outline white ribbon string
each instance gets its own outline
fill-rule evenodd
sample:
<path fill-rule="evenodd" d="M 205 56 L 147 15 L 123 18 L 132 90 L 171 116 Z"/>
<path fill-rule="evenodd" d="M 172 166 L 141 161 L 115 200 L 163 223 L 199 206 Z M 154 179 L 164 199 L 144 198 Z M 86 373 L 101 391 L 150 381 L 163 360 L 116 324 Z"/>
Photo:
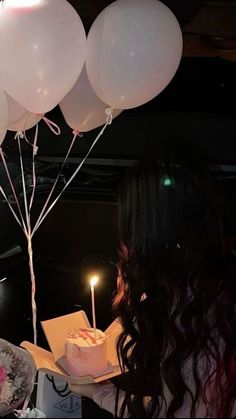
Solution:
<path fill-rule="evenodd" d="M 32 317 L 33 330 L 34 340 L 34 344 L 37 345 L 37 308 L 35 299 L 36 289 L 36 283 L 34 271 L 33 258 L 32 240 L 31 225 L 31 221 L 30 210 L 28 205 L 26 187 L 25 182 L 24 169 L 20 139 L 21 138 L 17 137 L 18 143 L 20 162 L 22 182 L 23 194 L 24 199 L 25 211 L 27 225 L 27 229 L 26 236 L 28 244 L 28 249 L 29 263 L 31 282 L 31 295 Z M 37 140 L 37 136 L 35 136 L 34 144 Z M 37 134 L 37 129 L 36 132 Z M 34 190 L 33 193 L 34 195 Z"/>
<path fill-rule="evenodd" d="M 28 245 L 29 264 L 31 280 L 31 294 L 32 314 L 32 318 L 34 338 L 34 344 L 37 345 L 37 308 L 35 298 L 36 288 L 36 284 L 33 261 L 32 237 L 47 216 L 78 173 L 98 141 L 103 134 L 108 125 L 112 124 L 113 110 L 108 108 L 106 111 L 107 118 L 106 119 L 106 123 L 101 130 L 89 149 L 86 155 L 81 162 L 60 193 L 47 210 L 47 206 L 54 191 L 56 186 L 74 143 L 76 138 L 81 135 L 77 131 L 73 131 L 74 136 L 58 175 L 41 213 L 32 231 L 31 226 L 31 211 L 34 199 L 36 184 L 35 161 L 35 157 L 37 153 L 38 125 L 37 123 L 34 141 L 34 143 L 30 145 L 33 146 L 33 164 L 32 169 L 33 187 L 30 200 L 30 204 L 28 204 L 24 171 L 24 167 L 22 155 L 21 145 L 20 143 L 23 138 L 28 141 L 24 132 L 21 131 L 17 133 L 15 137 L 18 142 L 22 183 L 24 202 L 26 222 L 25 222 L 15 190 L 5 159 L 3 151 L 0 146 L 0 154 L 15 200 L 20 216 L 19 218 L 10 203 L 1 185 L 0 190 L 16 220 L 23 230 L 27 239 Z M 44 117 L 42 117 L 54 134 L 59 135 L 61 131 L 59 127 L 56 124 Z"/>
<path fill-rule="evenodd" d="M 62 190 L 57 197 L 50 206 L 41 218 L 39 222 L 37 221 L 35 226 L 33 229 L 32 234 L 32 238 L 35 233 L 44 220 L 53 208 L 60 198 L 61 196 L 76 176 L 93 149 L 100 138 L 103 134 L 109 124 L 110 125 L 112 122 L 112 109 L 108 109 L 107 111 L 106 109 L 107 118 L 106 123 L 101 130 L 89 149 L 85 157 L 84 157 L 79 165 Z"/>
<path fill-rule="evenodd" d="M 20 226 L 22 229 L 22 224 L 19 219 L 13 208 L 10 203 L 2 187 L 0 185 L 0 191 L 3 196 L 9 207 L 17 222 Z M 24 229 L 23 230 L 25 233 Z"/>
<path fill-rule="evenodd" d="M 29 265 L 30 270 L 31 282 L 31 296 L 32 316 L 33 331 L 34 337 L 34 344 L 37 345 L 37 309 L 35 297 L 36 291 L 36 283 L 34 269 L 33 259 L 32 240 L 32 236 L 28 236 L 27 238 L 28 244 Z"/>
<path fill-rule="evenodd" d="M 24 139 L 33 149 L 33 155 L 36 156 L 38 151 L 37 142 L 35 143 L 35 140 L 37 140 L 38 137 L 38 125 L 37 123 L 36 128 L 34 141 L 32 144 L 28 139 L 26 133 L 26 131 L 20 131 L 21 135 L 20 138 Z M 16 137 L 15 138 L 16 140 Z"/>
<path fill-rule="evenodd" d="M 36 175 L 35 162 L 35 158 L 37 154 L 38 150 L 37 144 L 38 136 L 38 123 L 36 126 L 34 141 L 33 144 L 32 163 L 32 192 L 30 200 L 29 211 L 30 214 L 32 207 L 34 199 L 35 192 L 36 186 Z"/>
<path fill-rule="evenodd" d="M 60 135 L 61 133 L 60 127 L 55 123 L 43 115 L 41 115 L 43 114 L 39 115 L 47 125 L 50 129 L 55 135 Z"/>
<path fill-rule="evenodd" d="M 28 244 L 29 263 L 31 279 L 31 296 L 32 314 L 32 318 L 34 338 L 34 343 L 37 344 L 37 329 L 36 325 L 37 315 L 37 311 L 35 299 L 35 295 L 36 285 L 34 272 L 33 261 L 32 243 L 31 232 L 30 216 L 28 207 L 26 191 L 24 173 L 24 169 L 21 148 L 20 142 L 23 137 L 20 132 L 16 137 L 18 141 L 19 152 L 20 154 L 20 159 L 21 173 L 23 189 L 24 201 L 25 207 L 26 223 L 25 223 L 16 194 L 15 190 L 5 159 L 5 158 L 1 148 L 0 152 L 2 159 L 7 175 L 10 184 L 21 216 L 21 222 L 11 205 L 2 187 L 0 185 L 0 190 L 10 209 L 16 220 L 23 230 L 27 240 Z"/>
<path fill-rule="evenodd" d="M 11 210 L 13 214 L 22 228 L 25 233 L 27 232 L 26 225 L 23 216 L 20 206 L 19 201 L 17 197 L 15 189 L 12 181 L 11 176 L 8 169 L 4 154 L 2 149 L 0 146 L 0 154 L 4 167 L 9 183 L 18 209 L 21 221 L 21 223 L 12 207 Z M 9 206 L 10 204 L 8 200 L 5 193 L 4 199 L 5 198 Z M 1 191 L 3 194 L 3 190 L 1 187 Z"/>
<path fill-rule="evenodd" d="M 36 222 L 32 232 L 32 236 L 37 229 L 42 218 L 47 208 L 49 202 L 57 184 L 59 180 L 70 153 L 75 141 L 78 136 L 82 136 L 81 135 L 78 131 L 73 131 L 74 136 L 71 143 L 66 155 L 66 156 L 62 165 L 59 173 L 56 179 L 50 192 L 43 208 Z"/>
<path fill-rule="evenodd" d="M 23 194 L 25 213 L 25 219 L 24 219 L 12 180 L 10 175 L 2 148 L 0 146 L 0 154 L 15 200 L 20 215 L 20 219 L 9 201 L 6 194 L 0 185 L 0 192 L 3 196 L 16 220 L 23 230 L 28 243 L 28 247 L 29 265 L 31 281 L 31 295 L 32 317 L 34 340 L 34 344 L 37 344 L 37 308 L 35 299 L 36 287 L 33 259 L 32 237 L 31 226 L 31 211 L 34 200 L 36 185 L 36 178 L 35 157 L 37 154 L 38 149 L 37 145 L 38 135 L 38 125 L 37 123 L 33 144 L 27 140 L 25 131 L 20 131 L 16 133 L 15 138 L 18 143 L 19 154 L 21 173 Z M 22 154 L 21 143 L 22 138 L 33 147 L 32 158 L 32 191 L 29 205 L 28 203 L 24 170 L 24 166 Z M 59 127 L 47 118 L 43 117 L 44 120 L 54 134 L 59 135 L 61 132 Z"/>
<path fill-rule="evenodd" d="M 26 221 L 27 227 L 27 231 L 28 235 L 31 235 L 30 218 L 28 206 L 26 189 L 24 172 L 24 168 L 22 156 L 21 146 L 20 141 L 20 137 L 17 138 L 17 139 L 19 151 L 20 164 L 21 170 L 22 186 L 23 190 L 23 194 L 25 211 Z"/>

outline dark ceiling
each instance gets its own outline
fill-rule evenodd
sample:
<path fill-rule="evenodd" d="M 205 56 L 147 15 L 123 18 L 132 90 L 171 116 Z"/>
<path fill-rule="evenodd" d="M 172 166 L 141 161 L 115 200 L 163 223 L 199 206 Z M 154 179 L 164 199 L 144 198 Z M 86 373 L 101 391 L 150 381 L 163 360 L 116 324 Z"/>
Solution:
<path fill-rule="evenodd" d="M 101 11 L 110 4 L 113 2 L 110 0 L 73 0 L 69 0 L 69 2 L 78 12 L 84 24 L 86 32 L 88 32 L 92 24 Z M 163 0 L 162 2 L 165 4 L 173 11 L 182 27 L 189 23 L 196 14 L 200 8 L 204 0 Z"/>

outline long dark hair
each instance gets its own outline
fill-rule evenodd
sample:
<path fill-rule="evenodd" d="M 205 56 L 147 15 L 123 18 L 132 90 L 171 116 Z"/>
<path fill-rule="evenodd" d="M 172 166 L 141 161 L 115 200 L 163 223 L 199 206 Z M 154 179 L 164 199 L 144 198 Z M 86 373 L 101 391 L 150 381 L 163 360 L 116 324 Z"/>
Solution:
<path fill-rule="evenodd" d="M 170 156 L 149 159 L 136 165 L 127 174 L 121 190 L 119 207 L 120 213 L 120 237 L 121 241 L 119 265 L 118 290 L 114 302 L 115 313 L 119 316 L 124 330 L 118 339 L 117 349 L 123 370 L 127 370 L 129 382 L 125 400 L 119 414 L 122 418 L 127 408 L 131 417 L 175 417 L 176 413 L 189 400 L 189 411 L 187 415 L 194 417 L 198 414 L 199 402 L 205 409 L 203 416 L 212 417 L 230 417 L 236 397 L 236 280 L 234 255 L 230 241 L 233 217 L 226 199 L 209 170 L 194 159 Z M 193 384 L 189 386 L 189 381 L 186 377 L 186 367 L 189 375 Z"/>

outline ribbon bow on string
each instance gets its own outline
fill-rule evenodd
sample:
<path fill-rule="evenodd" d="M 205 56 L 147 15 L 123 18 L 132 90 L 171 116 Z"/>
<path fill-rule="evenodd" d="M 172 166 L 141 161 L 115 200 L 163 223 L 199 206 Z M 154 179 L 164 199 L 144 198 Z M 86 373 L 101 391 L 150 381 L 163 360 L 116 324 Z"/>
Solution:
<path fill-rule="evenodd" d="M 45 118 L 44 114 L 37 114 L 39 117 L 43 119 L 43 120 L 54 134 L 56 135 L 60 135 L 61 134 L 61 130 L 59 126 L 55 123 L 46 117 Z"/>

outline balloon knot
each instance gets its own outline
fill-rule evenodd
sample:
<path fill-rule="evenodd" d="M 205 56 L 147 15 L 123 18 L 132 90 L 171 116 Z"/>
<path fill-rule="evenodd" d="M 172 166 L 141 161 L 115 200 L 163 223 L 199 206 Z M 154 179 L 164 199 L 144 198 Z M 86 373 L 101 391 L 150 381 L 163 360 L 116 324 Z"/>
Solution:
<path fill-rule="evenodd" d="M 24 139 L 25 137 L 25 135 L 23 131 L 18 131 L 15 135 L 14 139 L 16 140 L 20 139 Z"/>
<path fill-rule="evenodd" d="M 83 137 L 83 133 L 81 133 L 81 132 L 77 130 L 73 130 L 73 134 L 74 136 Z"/>
<path fill-rule="evenodd" d="M 113 116 L 113 109 L 111 108 L 107 108 L 105 111 L 106 116 L 107 114 L 106 123 L 110 125 L 112 124 Z"/>

